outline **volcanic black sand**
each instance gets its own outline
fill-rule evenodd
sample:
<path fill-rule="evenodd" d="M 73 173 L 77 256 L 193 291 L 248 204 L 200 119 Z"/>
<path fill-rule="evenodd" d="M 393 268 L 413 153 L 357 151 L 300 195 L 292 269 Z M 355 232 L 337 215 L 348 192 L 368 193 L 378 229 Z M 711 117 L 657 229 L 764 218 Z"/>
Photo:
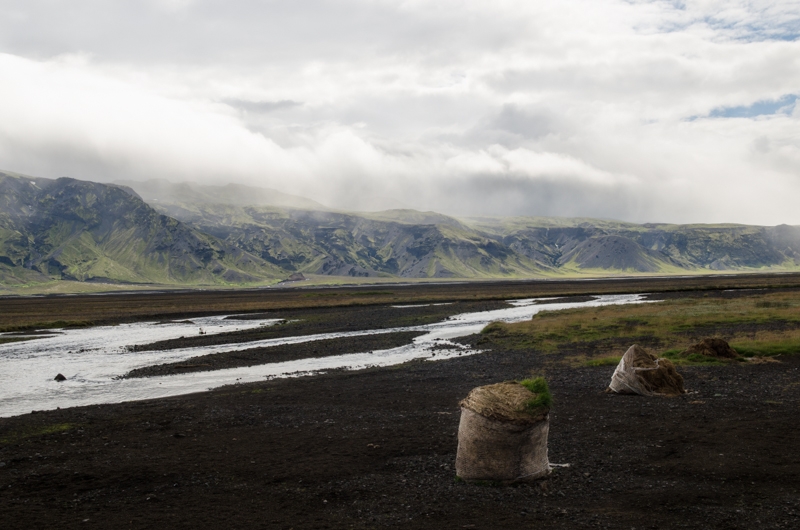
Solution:
<path fill-rule="evenodd" d="M 800 528 L 800 432 L 797 419 L 800 402 L 800 356 L 787 356 L 774 363 L 679 368 L 691 393 L 675 399 L 606 395 L 613 367 L 571 367 L 561 361 L 562 354 L 494 350 L 441 362 L 422 361 L 394 367 L 234 386 L 175 398 L 42 412 L 0 420 L 0 528 L 296 528 Z M 475 386 L 528 376 L 533 373 L 546 375 L 556 402 L 551 416 L 550 461 L 571 464 L 538 483 L 505 487 L 469 485 L 455 480 L 454 464 L 460 401 Z"/>
<path fill-rule="evenodd" d="M 296 360 L 307 358 L 315 358 L 373 351 L 397 347 L 409 344 L 416 337 L 424 332 L 407 332 L 392 333 L 340 338 L 271 347 L 246 349 L 239 351 L 204 355 L 191 358 L 184 361 L 140 368 L 130 372 L 124 377 L 144 377 L 201 371 L 205 371 Z"/>

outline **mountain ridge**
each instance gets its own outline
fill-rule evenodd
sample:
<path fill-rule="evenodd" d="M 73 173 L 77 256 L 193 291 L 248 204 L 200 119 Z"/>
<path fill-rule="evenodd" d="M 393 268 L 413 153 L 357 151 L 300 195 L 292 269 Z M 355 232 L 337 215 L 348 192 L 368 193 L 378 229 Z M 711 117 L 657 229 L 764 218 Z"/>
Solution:
<path fill-rule="evenodd" d="M 209 187 L 185 183 L 176 186 L 166 181 L 99 183 L 66 178 L 46 179 L 0 171 L 0 282 L 5 285 L 49 281 L 53 279 L 182 285 L 249 285 L 274 283 L 294 273 L 352 277 L 415 278 L 526 278 L 580 275 L 713 273 L 721 271 L 800 270 L 800 227 L 784 225 L 769 227 L 735 224 L 704 224 L 634 223 L 583 218 L 510 217 L 506 218 L 471 217 L 457 218 L 434 212 L 399 209 L 376 212 L 344 212 L 321 207 L 299 208 L 317 202 L 265 188 L 230 186 Z"/>
<path fill-rule="evenodd" d="M 226 243 L 155 211 L 131 189 L 116 185 L 102 184 L 63 177 L 58 179 L 34 179 L 0 172 L 0 257 L 5 275 L 43 281 L 54 279 L 132 283 L 192 284 L 236 283 L 261 281 L 282 273 L 266 263 Z"/>

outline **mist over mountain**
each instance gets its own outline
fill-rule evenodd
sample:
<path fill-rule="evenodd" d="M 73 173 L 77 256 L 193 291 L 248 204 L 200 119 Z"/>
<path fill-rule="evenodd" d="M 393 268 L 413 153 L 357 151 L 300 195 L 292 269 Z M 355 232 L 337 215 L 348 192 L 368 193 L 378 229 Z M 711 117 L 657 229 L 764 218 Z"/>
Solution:
<path fill-rule="evenodd" d="M 281 274 L 278 269 L 230 244 L 188 226 L 175 219 L 158 213 L 129 188 L 63 178 L 55 180 L 25 177 L 8 173 L 0 173 L 0 279 L 5 283 L 24 283 L 57 279 L 136 283 L 185 284 L 241 283 L 263 281 Z"/>
<path fill-rule="evenodd" d="M 215 187 L 155 181 L 103 184 L 66 178 L 52 180 L 0 172 L 0 283 L 15 285 L 63 279 L 67 280 L 184 285 L 238 285 L 273 283 L 295 273 L 348 277 L 429 278 L 518 278 L 623 274 L 680 274 L 725 271 L 790 270 L 800 269 L 800 227 L 785 226 L 639 224 L 583 218 L 515 217 L 497 218 L 456 218 L 433 212 L 398 210 L 364 213 L 334 211 L 307 199 L 273 190 L 232 185 Z"/>
<path fill-rule="evenodd" d="M 245 206 L 272 206 L 316 210 L 328 210 L 326 206 L 310 199 L 272 189 L 247 186 L 240 184 L 229 184 L 222 186 L 201 185 L 187 182 L 175 183 L 162 179 L 153 179 L 145 181 L 116 181 L 112 184 L 135 188 L 138 195 L 147 202 L 160 202 L 172 203 L 179 202 L 193 204 L 225 204 Z"/>

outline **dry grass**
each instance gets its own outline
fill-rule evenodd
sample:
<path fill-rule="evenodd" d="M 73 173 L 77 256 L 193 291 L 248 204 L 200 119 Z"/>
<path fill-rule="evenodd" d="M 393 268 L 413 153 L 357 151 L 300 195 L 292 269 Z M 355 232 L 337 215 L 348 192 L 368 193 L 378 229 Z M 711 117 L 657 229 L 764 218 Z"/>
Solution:
<path fill-rule="evenodd" d="M 708 297 L 679 299 L 643 304 L 540 312 L 528 321 L 512 324 L 492 323 L 483 332 L 487 339 L 514 349 L 528 348 L 546 352 L 565 351 L 589 351 L 590 355 L 584 358 L 584 364 L 595 365 L 613 364 L 615 356 L 608 356 L 625 344 L 641 343 L 661 346 L 661 353 L 672 358 L 679 352 L 702 338 L 717 336 L 727 340 L 744 357 L 781 355 L 800 352 L 800 292 L 773 292 L 728 299 Z M 688 359 L 691 363 L 718 362 L 717 359 Z"/>
<path fill-rule="evenodd" d="M 0 297 L 0 331 L 53 327 L 58 320 L 71 325 L 105 324 L 123 321 L 168 318 L 189 318 L 193 316 L 231 312 L 252 312 L 319 307 L 488 300 L 597 294 L 658 292 L 752 288 L 800 288 L 800 274 L 743 274 L 717 277 L 667 278 L 633 278 L 587 282 L 570 280 L 473 282 L 448 284 L 423 282 L 412 285 L 371 285 L 367 287 L 306 288 L 298 285 L 287 288 L 140 293 L 120 293 L 104 295 L 50 296 L 31 298 Z"/>

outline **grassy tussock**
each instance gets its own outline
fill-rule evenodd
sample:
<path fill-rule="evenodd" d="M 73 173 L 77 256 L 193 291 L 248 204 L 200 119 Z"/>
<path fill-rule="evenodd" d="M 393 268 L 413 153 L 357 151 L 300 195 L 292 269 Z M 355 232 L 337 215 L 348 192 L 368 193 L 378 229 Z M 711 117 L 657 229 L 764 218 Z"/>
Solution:
<path fill-rule="evenodd" d="M 543 377 L 537 377 L 533 378 L 527 379 L 518 382 L 537 396 L 528 401 L 525 405 L 527 410 L 534 410 L 544 408 L 548 408 L 553 404 L 553 399 L 546 381 Z"/>
<path fill-rule="evenodd" d="M 782 355 L 800 352 L 800 293 L 785 292 L 749 296 L 731 299 L 705 298 L 678 299 L 652 303 L 540 312 L 528 321 L 510 324 L 496 322 L 489 325 L 482 331 L 484 341 L 492 341 L 511 349 L 534 349 L 545 352 L 569 349 L 571 345 L 577 346 L 590 344 L 596 353 L 601 355 L 583 363 L 592 366 L 612 365 L 619 361 L 619 357 L 609 356 L 610 350 L 619 350 L 619 344 L 659 344 L 667 346 L 667 351 L 658 353 L 681 364 L 714 364 L 722 361 L 698 355 L 682 358 L 676 355 L 701 338 L 718 336 L 727 340 L 744 357 Z"/>

